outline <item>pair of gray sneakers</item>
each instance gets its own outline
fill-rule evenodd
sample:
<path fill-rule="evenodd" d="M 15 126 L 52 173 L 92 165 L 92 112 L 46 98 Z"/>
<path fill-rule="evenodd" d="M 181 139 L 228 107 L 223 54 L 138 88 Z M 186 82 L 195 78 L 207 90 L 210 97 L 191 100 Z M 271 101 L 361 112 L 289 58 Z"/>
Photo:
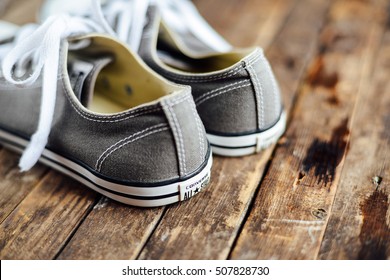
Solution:
<path fill-rule="evenodd" d="M 49 17 L 43 24 L 18 27 L 0 22 L 0 59 L 2 66 L 0 73 L 0 141 L 4 146 L 23 153 L 19 166 L 26 172 L 39 160 L 110 198 L 131 205 L 147 207 L 159 206 L 186 200 L 201 191 L 209 182 L 212 162 L 211 146 L 213 153 L 228 156 L 241 156 L 255 153 L 275 142 L 284 131 L 285 123 L 278 86 L 271 69 L 261 49 L 234 50 L 208 26 L 189 2 L 185 0 L 154 1 L 138 3 L 134 0 L 112 0 L 101 7 L 96 4 L 92 14 L 85 12 L 81 15 L 65 15 Z M 48 1 L 42 12 L 52 14 L 53 7 L 58 9 L 63 1 Z M 194 19 L 208 37 L 199 38 Z M 176 24 L 182 19 L 183 24 Z"/>

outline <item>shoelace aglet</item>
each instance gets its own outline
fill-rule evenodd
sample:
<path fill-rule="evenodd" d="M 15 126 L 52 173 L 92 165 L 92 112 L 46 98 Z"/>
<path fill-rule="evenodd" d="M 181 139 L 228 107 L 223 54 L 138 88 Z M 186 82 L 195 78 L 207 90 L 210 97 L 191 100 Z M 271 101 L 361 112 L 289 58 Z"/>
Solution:
<path fill-rule="evenodd" d="M 25 150 L 19 162 L 19 164 L 20 172 L 24 172 L 28 171 L 37 163 L 45 148 L 47 143 L 47 137 L 43 137 L 37 134 L 34 134 L 31 139 L 31 140 L 29 144 Z"/>

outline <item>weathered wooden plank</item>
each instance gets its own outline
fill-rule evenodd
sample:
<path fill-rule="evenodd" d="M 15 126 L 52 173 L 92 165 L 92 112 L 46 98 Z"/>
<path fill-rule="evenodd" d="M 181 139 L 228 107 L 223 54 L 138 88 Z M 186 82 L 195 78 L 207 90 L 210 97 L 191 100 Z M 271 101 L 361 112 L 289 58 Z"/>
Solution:
<path fill-rule="evenodd" d="M 164 212 L 164 207 L 152 209 L 135 208 L 111 201 L 107 198 L 103 198 L 93 209 L 70 242 L 61 253 L 58 258 L 63 259 L 136 259 L 144 245 L 159 221 Z"/>
<path fill-rule="evenodd" d="M 350 149 L 346 159 L 336 197 L 322 244 L 319 258 L 324 259 L 390 259 L 390 111 L 390 29 L 388 29 L 382 42 L 382 46 L 375 65 L 369 72 L 363 83 L 364 87 L 353 119 Z"/>
<path fill-rule="evenodd" d="M 198 6 L 200 11 L 215 29 L 221 33 L 230 42 L 239 47 L 246 47 L 254 45 L 258 45 L 267 48 L 275 38 L 291 12 L 297 1 L 295 0 L 252 0 L 238 1 L 234 0 L 216 1 L 197 0 L 193 2 Z"/>
<path fill-rule="evenodd" d="M 302 89 L 294 111 L 294 115 L 285 137 L 285 141 L 278 148 L 266 176 L 261 185 L 253 208 L 231 255 L 231 259 L 316 259 L 318 253 L 330 210 L 335 194 L 349 141 L 349 126 L 355 102 L 361 90 L 359 82 L 372 61 L 371 52 L 377 49 L 381 36 L 377 29 L 381 19 L 376 15 L 383 9 L 386 1 L 354 1 L 338 0 L 333 2 L 328 16 L 329 20 L 321 35 L 320 53 L 309 69 L 308 78 Z"/>
<path fill-rule="evenodd" d="M 0 219 L 1 224 L 4 220 L 40 181 L 48 169 L 40 165 L 36 166 L 31 172 L 21 174 L 18 167 L 19 155 L 0 148 Z"/>
<path fill-rule="evenodd" d="M 266 49 L 270 46 L 272 42 L 277 36 L 276 36 L 281 30 L 284 25 L 287 21 L 289 15 L 291 14 L 292 10 L 299 1 L 291 1 L 281 0 L 275 1 L 269 0 L 273 4 L 272 9 L 269 9 L 269 15 L 266 22 L 260 26 L 256 26 L 254 27 L 258 32 L 256 37 L 248 38 L 247 42 L 244 41 L 241 46 L 245 47 L 251 44 L 260 46 Z M 263 1 L 257 12 L 262 11 L 265 7 L 266 2 Z M 245 33 L 249 26 L 253 28 L 250 24 L 245 26 L 246 27 L 241 30 Z M 253 38 L 258 38 L 252 43 Z M 267 13 L 267 10 L 264 12 Z"/>
<path fill-rule="evenodd" d="M 20 204 L 3 222 L 0 226 L 0 259 L 50 259 L 54 258 L 73 232 L 75 228 L 89 211 L 91 206 L 94 205 L 97 195 L 82 185 L 53 171 L 51 171 L 45 178 Z"/>
<path fill-rule="evenodd" d="M 270 155 L 273 150 L 269 149 L 261 156 L 252 156 L 245 159 L 232 159 L 228 160 L 220 158 L 215 159 L 213 168 L 211 184 L 207 190 L 187 203 L 177 205 L 168 209 L 161 222 L 140 256 L 141 259 L 226 259 L 245 215 L 249 207 L 249 203 Z"/>
<path fill-rule="evenodd" d="M 141 209 L 141 210 L 123 206 L 110 201 L 103 208 L 98 207 L 93 209 L 59 257 L 65 259 L 85 258 L 102 259 L 110 258 L 129 259 L 137 258 L 142 249 L 158 223 L 165 212 L 165 208 L 154 209 L 152 210 Z M 245 194 L 246 185 L 251 186 L 252 188 L 256 186 L 266 163 L 266 159 L 269 157 L 270 151 L 268 151 L 262 159 L 253 159 L 257 163 L 245 169 L 255 175 L 251 178 L 248 173 L 246 178 L 237 173 L 237 185 L 243 186 L 240 189 L 233 185 L 227 191 L 227 183 L 218 184 L 221 193 L 229 200 L 231 196 L 236 196 L 236 203 L 240 209 L 245 208 L 245 205 L 241 206 L 242 200 L 239 196 L 250 196 L 250 194 Z M 179 220 L 185 219 L 188 211 L 200 203 L 212 201 L 215 199 L 221 200 L 218 190 L 211 193 L 215 198 L 207 197 L 210 195 L 205 193 L 193 198 L 188 202 L 173 206 L 172 209 L 182 208 L 187 209 L 180 215 Z M 230 161 L 226 162 L 221 161 L 219 163 L 229 167 L 229 173 L 234 173 L 235 169 L 230 167 Z M 215 181 L 226 175 L 214 171 L 213 176 Z M 198 3 L 200 8 L 204 5 L 211 5 L 210 1 Z M 221 5 L 223 1 L 212 1 L 213 5 Z M 204 238 L 202 231 L 199 231 L 199 238 Z M 234 236 L 230 237 L 224 236 L 231 239 L 230 244 L 234 240 Z M 225 248 L 225 255 L 229 253 L 229 248 Z M 240 210 L 236 209 L 236 214 L 239 215 Z M 215 214 L 221 217 L 223 212 Z M 197 246 L 196 241 L 192 245 Z M 263 19 L 259 17 L 259 22 Z M 242 167 L 242 162 L 238 164 Z M 210 188 L 216 188 L 215 185 Z M 218 166 L 218 162 L 214 165 Z"/>
<path fill-rule="evenodd" d="M 266 51 L 266 55 L 269 60 L 276 75 L 283 95 L 284 105 L 287 112 L 290 113 L 292 106 L 297 95 L 297 91 L 304 77 L 307 64 L 311 61 L 317 50 L 319 42 L 318 41 L 319 33 L 324 23 L 326 13 L 329 6 L 329 1 L 323 0 L 318 1 L 312 0 L 300 0 L 293 11 L 280 34 L 275 39 L 271 46 Z"/>
<path fill-rule="evenodd" d="M 178 205 L 168 209 L 161 222 L 140 256 L 141 259 L 226 259 L 236 238 L 272 152 L 272 147 L 260 155 L 234 159 L 217 157 L 213 168 L 213 178 L 210 186 L 205 193 L 186 204 Z M 308 0 L 294 10 L 284 28 L 270 49 L 285 50 L 283 46 L 287 40 L 291 48 L 288 52 L 281 52 L 277 54 L 279 60 L 271 62 L 274 66 L 280 80 L 301 79 L 296 73 L 302 73 L 307 62 L 314 53 L 318 33 L 327 10 L 327 2 L 312 1 Z M 291 102 L 298 85 L 298 80 L 291 84 L 284 84 L 283 89 L 290 92 L 285 92 L 288 101 L 286 105 L 287 110 L 291 107 Z M 292 36 L 301 32 L 306 36 L 305 40 L 300 36 Z M 294 66 L 284 62 L 294 60 Z M 283 68 L 288 70 L 279 71 Z"/>

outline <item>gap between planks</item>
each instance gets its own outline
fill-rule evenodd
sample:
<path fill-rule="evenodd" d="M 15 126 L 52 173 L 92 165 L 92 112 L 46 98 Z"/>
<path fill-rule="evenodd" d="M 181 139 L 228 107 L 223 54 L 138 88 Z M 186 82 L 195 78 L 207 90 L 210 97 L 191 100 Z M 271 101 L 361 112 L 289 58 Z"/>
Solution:
<path fill-rule="evenodd" d="M 192 209 L 188 209 L 180 207 L 169 209 L 169 214 L 165 217 L 156 234 L 152 238 L 141 255 L 141 259 L 224 259 L 228 257 L 232 245 L 237 236 L 237 232 L 243 221 L 243 216 L 247 212 L 249 202 L 252 198 L 257 187 L 272 150 L 269 149 L 270 154 L 263 158 L 254 156 L 243 159 L 231 159 L 220 162 L 227 165 L 229 164 L 231 169 L 227 169 L 227 166 L 213 167 L 220 172 L 216 176 L 223 174 L 233 174 L 228 178 L 224 179 L 225 185 L 211 185 L 211 199 L 207 198 L 210 203 L 217 203 L 214 207 L 204 204 L 208 202 L 197 202 Z M 309 58 L 310 54 L 314 52 L 315 44 L 309 44 L 297 39 L 291 34 L 291 43 L 297 48 L 292 50 L 298 53 L 285 51 L 280 52 L 276 51 L 269 57 L 278 75 L 284 72 L 280 69 L 289 68 L 284 78 L 293 82 L 282 84 L 282 91 L 291 95 L 286 97 L 286 106 L 288 110 L 298 85 L 303 68 Z M 321 25 L 321 17 L 310 17 L 312 25 L 308 24 L 307 20 L 303 19 L 300 14 L 301 10 L 295 10 L 294 16 L 289 17 L 300 23 L 294 30 L 293 25 L 288 24 L 290 34 L 301 28 L 313 36 L 316 36 Z M 321 16 L 326 10 L 326 4 L 317 6 L 313 1 L 304 1 L 312 5 L 304 6 L 303 10 L 312 12 L 316 7 Z M 240 196 L 236 188 L 246 188 L 246 190 L 241 190 L 242 204 L 237 207 L 236 197 Z M 271 50 L 275 49 L 280 50 L 286 47 L 285 41 L 279 40 L 280 45 L 271 46 Z M 191 215 L 200 217 L 198 222 L 190 219 Z M 295 64 L 291 66 L 289 62 L 293 59 Z M 230 200 L 231 208 L 225 206 Z M 262 166 L 258 164 L 261 160 L 265 161 Z M 241 177 L 241 184 L 236 180 Z M 229 195 L 225 196 L 224 189 Z M 194 241 L 197 236 L 202 237 Z M 303 55 L 297 57 L 297 53 Z M 239 175 L 234 173 L 243 172 Z M 282 58 L 279 57 L 282 52 Z M 181 250 L 177 250 L 178 246 Z"/>
<path fill-rule="evenodd" d="M 384 2 L 376 1 L 376 6 L 361 2 L 333 1 L 329 16 L 329 20 L 321 35 L 322 43 L 321 52 L 309 70 L 308 78 L 297 101 L 293 120 L 287 132 L 288 141 L 277 150 L 269 172 L 262 183 L 255 204 L 255 209 L 250 216 L 230 257 L 237 259 L 312 259 L 317 257 L 328 219 L 327 215 L 332 205 L 342 169 L 349 138 L 350 118 L 354 108 L 354 92 L 362 89 L 353 82 L 362 78 L 363 73 L 360 69 L 360 64 L 364 66 L 372 50 L 378 47 L 378 38 L 371 38 L 366 42 L 366 34 L 370 35 L 380 20 L 375 17 L 377 10 L 383 9 Z M 334 87 L 340 83 L 345 89 L 340 88 L 336 91 Z M 326 131 L 321 131 L 315 128 L 324 127 Z M 342 38 L 339 42 L 335 39 L 338 35 Z M 354 29 L 344 28 L 351 27 L 353 22 Z M 318 119 L 311 118 L 317 114 Z M 333 107 L 338 110 L 329 110 Z M 358 12 L 359 17 L 354 16 Z M 360 49 L 361 44 L 364 48 Z"/>
<path fill-rule="evenodd" d="M 362 81 L 361 92 L 357 101 L 352 120 L 351 146 L 347 155 L 340 183 L 333 206 L 318 258 L 323 259 L 390 259 L 390 253 L 390 192 L 389 185 L 390 156 L 389 152 L 390 148 L 390 118 L 388 112 L 390 101 L 389 95 L 390 85 L 388 81 L 390 55 L 390 31 L 388 27 L 382 38 L 379 52 L 373 53 L 372 59 L 375 63 L 366 68 L 365 77 Z M 378 13 L 378 17 L 382 17 L 384 22 L 390 18 L 389 11 L 387 15 Z M 381 32 L 380 28 L 373 32 Z M 370 37 L 378 37 L 374 35 Z"/>

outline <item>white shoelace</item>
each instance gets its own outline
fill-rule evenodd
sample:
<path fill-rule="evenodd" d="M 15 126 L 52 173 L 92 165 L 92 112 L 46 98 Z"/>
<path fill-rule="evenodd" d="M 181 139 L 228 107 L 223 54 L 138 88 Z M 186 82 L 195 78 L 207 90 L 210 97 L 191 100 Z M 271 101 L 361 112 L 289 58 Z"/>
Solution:
<path fill-rule="evenodd" d="M 170 28 L 184 33 L 188 30 L 209 48 L 218 52 L 226 52 L 231 50 L 232 46 L 213 29 L 199 13 L 197 9 L 190 0 L 155 0 L 158 6 L 165 22 Z"/>
<path fill-rule="evenodd" d="M 104 32 L 117 36 L 122 40 L 127 42 L 133 50 L 138 50 L 141 40 L 144 25 L 147 19 L 147 8 L 152 4 L 157 4 L 166 22 L 175 29 L 190 28 L 193 34 L 197 34 L 203 42 L 218 51 L 224 51 L 231 48 L 217 33 L 213 31 L 198 13 L 196 9 L 189 0 L 114 0 L 108 3 L 103 13 L 101 9 L 100 0 L 93 0 L 92 16 L 97 22 L 85 18 L 66 16 L 53 16 L 47 19 L 41 26 L 35 25 L 28 25 L 20 29 L 11 44 L 0 45 L 0 60 L 2 60 L 2 71 L 0 71 L 0 77 L 4 77 L 9 83 L 15 86 L 25 88 L 33 86 L 42 74 L 42 88 L 41 105 L 38 126 L 22 156 L 19 165 L 21 171 L 28 171 L 36 164 L 43 152 L 48 141 L 55 110 L 56 97 L 60 50 L 62 40 L 74 36 L 96 32 Z M 23 71 L 31 63 L 33 71 L 29 77 L 17 78 L 25 75 Z"/>
<path fill-rule="evenodd" d="M 147 9 L 152 4 L 157 6 L 166 24 L 172 29 L 182 33 L 189 31 L 200 41 L 211 49 L 218 52 L 225 52 L 231 50 L 232 47 L 205 21 L 191 1 L 187 0 L 110 0 L 102 9 L 101 4 L 101 0 L 93 0 L 92 16 L 104 27 L 105 31 L 113 36 L 117 36 L 121 40 L 129 44 L 132 50 L 138 51 L 141 42 L 144 25 L 147 20 Z"/>
<path fill-rule="evenodd" d="M 130 48 L 135 51 L 138 51 L 141 42 L 144 25 L 147 17 L 147 10 L 152 0 L 135 0 L 127 1 L 119 0 L 109 1 L 103 12 L 101 4 L 101 0 L 92 0 L 92 17 L 101 24 L 107 33 L 118 38 L 123 41 L 129 44 Z"/>
<path fill-rule="evenodd" d="M 42 154 L 48 141 L 55 109 L 57 86 L 57 81 L 59 74 L 59 64 L 61 44 L 63 40 L 72 36 L 87 34 L 93 32 L 103 32 L 102 28 L 94 22 L 86 19 L 67 16 L 53 16 L 48 19 L 41 26 L 33 25 L 22 27 L 16 36 L 13 44 L 9 45 L 0 46 L 0 59 L 2 58 L 2 74 L 7 81 L 11 84 L 18 87 L 25 88 L 32 86 L 39 78 L 42 73 L 42 88 L 41 105 L 38 126 L 22 156 L 19 165 L 21 171 L 27 171 L 33 167 L 37 162 Z M 32 71 L 31 75 L 25 78 L 16 78 L 22 76 L 18 72 L 31 63 L 32 67 Z"/>

